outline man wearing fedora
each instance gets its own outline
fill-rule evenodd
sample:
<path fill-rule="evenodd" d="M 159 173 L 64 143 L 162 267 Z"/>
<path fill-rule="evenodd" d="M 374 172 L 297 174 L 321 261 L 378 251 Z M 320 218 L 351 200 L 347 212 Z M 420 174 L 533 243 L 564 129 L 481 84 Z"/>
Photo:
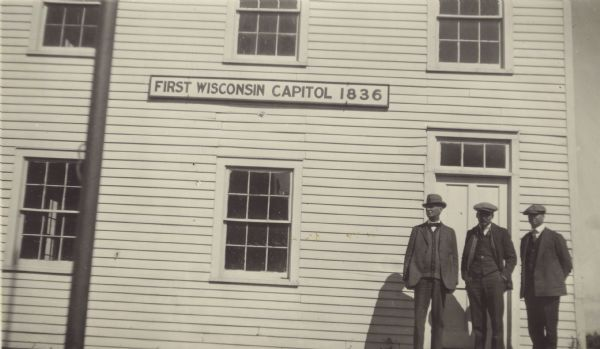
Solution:
<path fill-rule="evenodd" d="M 566 289 L 565 280 L 572 269 L 572 262 L 565 240 L 561 234 L 547 228 L 544 223 L 546 210 L 544 206 L 535 204 L 527 208 L 523 213 L 527 216 L 532 229 L 521 240 L 520 252 L 522 265 L 520 297 L 525 299 L 527 313 L 529 334 L 533 344 L 533 349 L 553 349 L 557 347 L 557 330 L 560 296 L 566 295 Z"/>
<path fill-rule="evenodd" d="M 422 349 L 424 345 L 424 332 L 427 312 L 430 302 L 432 306 L 431 315 L 432 322 L 431 335 L 431 349 L 442 349 L 443 315 L 446 294 L 453 292 L 456 287 L 458 279 L 458 257 L 456 237 L 454 230 L 440 222 L 440 215 L 446 205 L 439 194 L 429 194 L 423 206 L 428 220 L 423 224 L 413 227 L 404 260 L 403 279 L 407 288 L 414 289 L 414 336 L 413 340 L 415 349 Z"/>
<path fill-rule="evenodd" d="M 474 349 L 485 349 L 486 338 L 489 337 L 487 323 L 488 313 L 491 320 L 491 349 L 504 349 L 503 330 L 504 292 L 512 287 L 511 275 L 516 265 L 517 259 L 515 250 L 510 235 L 506 229 L 491 222 L 498 207 L 488 202 L 482 202 L 474 205 L 478 224 L 467 232 L 461 263 L 461 274 L 466 286 L 470 306 L 474 337 Z"/>

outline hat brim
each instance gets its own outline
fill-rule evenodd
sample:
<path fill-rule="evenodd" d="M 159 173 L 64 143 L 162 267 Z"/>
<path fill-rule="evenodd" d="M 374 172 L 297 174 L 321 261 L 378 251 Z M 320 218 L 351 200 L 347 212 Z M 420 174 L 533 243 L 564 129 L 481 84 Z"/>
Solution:
<path fill-rule="evenodd" d="M 424 208 L 429 207 L 440 206 L 444 208 L 448 205 L 444 202 L 437 202 L 435 203 L 423 203 L 422 205 Z"/>

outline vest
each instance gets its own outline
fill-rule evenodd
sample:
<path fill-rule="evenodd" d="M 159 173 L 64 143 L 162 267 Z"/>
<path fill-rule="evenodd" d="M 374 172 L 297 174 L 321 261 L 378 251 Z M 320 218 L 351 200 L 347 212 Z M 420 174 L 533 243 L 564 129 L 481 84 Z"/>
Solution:
<path fill-rule="evenodd" d="M 531 238 L 526 248 L 525 274 L 524 288 L 526 295 L 535 295 L 534 284 L 534 274 L 536 261 L 540 238 L 538 233 L 536 241 L 532 243 Z"/>
<path fill-rule="evenodd" d="M 474 254 L 473 260 L 470 266 L 470 276 L 475 277 L 481 277 L 492 273 L 498 271 L 498 267 L 494 258 L 491 241 L 491 233 L 488 233 L 487 236 L 479 235 L 477 243 Z"/>

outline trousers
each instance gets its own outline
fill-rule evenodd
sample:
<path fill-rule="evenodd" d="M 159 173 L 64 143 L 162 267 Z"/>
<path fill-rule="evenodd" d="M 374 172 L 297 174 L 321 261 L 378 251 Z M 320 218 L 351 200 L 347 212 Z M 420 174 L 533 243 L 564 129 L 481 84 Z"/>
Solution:
<path fill-rule="evenodd" d="M 424 345 L 424 333 L 428 307 L 430 303 L 432 307 L 431 314 L 432 323 L 431 326 L 431 349 L 442 349 L 443 321 L 443 315 L 447 291 L 441 280 L 432 278 L 422 278 L 415 287 L 414 293 L 415 305 L 414 310 L 415 320 L 415 324 L 413 336 L 414 349 L 423 349 Z"/>
<path fill-rule="evenodd" d="M 525 301 L 527 313 L 529 334 L 533 344 L 533 349 L 555 349 L 557 346 L 557 331 L 560 297 L 558 296 L 541 296 L 525 295 Z"/>
<path fill-rule="evenodd" d="M 472 278 L 467 284 L 467 291 L 469 299 L 474 337 L 474 349 L 484 349 L 488 333 L 488 313 L 491 321 L 491 349 L 504 349 L 503 328 L 504 298 L 504 292 L 506 289 L 506 283 L 498 271 L 479 278 Z"/>

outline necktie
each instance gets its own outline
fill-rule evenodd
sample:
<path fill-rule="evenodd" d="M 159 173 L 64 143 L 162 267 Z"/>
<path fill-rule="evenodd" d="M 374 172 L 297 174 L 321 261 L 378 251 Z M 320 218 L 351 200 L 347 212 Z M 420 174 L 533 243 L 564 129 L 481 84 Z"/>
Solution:
<path fill-rule="evenodd" d="M 538 232 L 535 230 L 533 230 L 532 233 L 532 242 L 535 242 L 537 240 L 538 236 Z"/>

